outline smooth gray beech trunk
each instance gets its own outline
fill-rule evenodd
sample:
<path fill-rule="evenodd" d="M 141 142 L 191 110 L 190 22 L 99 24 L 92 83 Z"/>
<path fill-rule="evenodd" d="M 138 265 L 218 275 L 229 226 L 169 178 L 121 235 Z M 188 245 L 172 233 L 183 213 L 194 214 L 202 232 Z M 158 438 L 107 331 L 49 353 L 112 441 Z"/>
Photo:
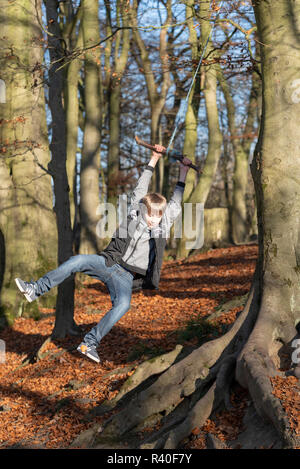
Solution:
<path fill-rule="evenodd" d="M 237 113 L 230 86 L 220 66 L 218 69 L 218 79 L 225 98 L 228 118 L 228 124 L 235 161 L 233 179 L 232 203 L 230 207 L 231 233 L 233 242 L 239 244 L 247 241 L 248 235 L 247 216 L 246 195 L 248 183 L 249 167 L 249 154 L 256 122 L 257 107 L 261 92 L 261 79 L 257 72 L 257 64 L 252 71 L 251 82 L 251 87 L 247 109 L 247 114 L 245 126 L 242 130 L 237 127 L 236 120 Z M 259 59 L 259 53 L 256 58 Z"/>
<path fill-rule="evenodd" d="M 258 320 L 240 359 L 238 374 L 239 381 L 244 385 L 249 385 L 251 378 L 244 363 L 245 357 L 254 356 L 258 350 L 268 356 L 274 348 L 290 342 L 296 334 L 295 326 L 300 322 L 300 285 L 300 169 L 299 162 L 300 148 L 299 133 L 300 105 L 300 23 L 300 0 L 270 2 L 265 0 L 255 2 L 255 13 L 259 35 L 262 64 L 263 85 L 262 118 L 259 137 L 251 167 L 255 185 L 258 210 L 259 246 L 262 265 L 261 284 L 262 294 Z"/>
<path fill-rule="evenodd" d="M 48 166 L 54 181 L 55 209 L 57 223 L 58 241 L 58 265 L 69 259 L 73 253 L 73 237 L 70 214 L 69 188 L 66 165 L 67 154 L 66 149 L 66 117 L 62 103 L 63 81 L 63 69 L 58 70 L 63 62 L 57 61 L 63 57 L 63 53 L 59 39 L 60 34 L 60 30 L 58 22 L 57 0 L 46 0 L 45 2 L 49 31 L 48 41 L 51 63 L 49 71 L 49 105 L 52 117 L 52 135 L 50 147 L 52 158 Z M 52 333 L 53 338 L 63 338 L 67 334 L 78 334 L 79 330 L 74 321 L 74 297 L 75 283 L 73 275 L 58 286 L 58 292 L 56 304 L 56 319 L 54 329 Z"/>
<path fill-rule="evenodd" d="M 200 76 L 204 76 L 200 68 L 200 72 L 196 78 L 195 82 L 190 94 L 185 120 L 185 130 L 183 151 L 194 164 L 195 162 L 195 154 L 198 137 L 198 115 L 200 103 L 201 83 Z M 200 54 L 198 50 L 198 40 L 195 25 L 196 18 L 193 17 L 193 9 L 195 5 L 195 0 L 190 0 L 186 2 L 186 19 L 189 30 L 189 41 L 191 48 L 191 54 L 192 62 L 194 65 L 192 69 L 192 73 L 193 75 L 200 59 Z M 194 171 L 189 171 L 186 178 L 184 196 L 184 202 L 189 198 L 195 186 L 197 173 Z"/>
<path fill-rule="evenodd" d="M 111 58 L 112 62 L 108 95 L 109 132 L 108 159 L 107 182 L 107 201 L 117 207 L 118 190 L 120 171 L 119 173 L 120 163 L 120 107 L 122 78 L 124 74 L 127 65 L 130 43 L 131 33 L 129 27 L 130 26 L 129 17 L 125 4 L 119 1 L 117 5 L 118 11 L 118 15 L 121 20 L 119 24 L 126 29 L 119 30 L 114 41 L 115 45 L 113 58 Z M 110 8 L 108 3 L 106 6 L 108 18 L 110 19 Z"/>
<path fill-rule="evenodd" d="M 203 67 L 204 79 L 203 93 L 205 102 L 208 130 L 208 145 L 207 154 L 204 166 L 203 171 L 196 186 L 185 201 L 193 204 L 193 216 L 195 219 L 196 203 L 202 203 L 204 207 L 214 178 L 221 153 L 222 141 L 222 135 L 220 130 L 217 100 L 217 69 L 213 61 L 214 57 L 213 46 L 209 40 L 205 56 L 209 57 L 210 63 Z M 201 29 L 201 41 L 202 51 L 211 30 L 211 25 L 209 22 L 209 3 L 200 3 L 199 14 L 199 18 Z M 177 256 L 181 258 L 186 257 L 191 249 L 188 247 L 183 229 L 183 236 L 180 238 L 177 249 Z M 182 216 L 185 215 L 183 210 Z M 197 233 L 196 238 L 200 235 Z M 193 245 L 190 241 L 189 245 Z"/>
<path fill-rule="evenodd" d="M 82 27 L 84 47 L 88 48 L 85 54 L 84 72 L 85 72 L 84 86 L 85 114 L 83 144 L 81 160 L 80 181 L 80 222 L 81 226 L 80 241 L 80 246 L 79 250 L 81 254 L 93 254 L 99 252 L 102 246 L 102 240 L 97 234 L 97 225 L 99 218 L 97 211 L 100 201 L 99 181 L 100 167 L 101 118 L 100 91 L 100 84 L 101 76 L 99 72 L 98 53 L 98 49 L 94 50 L 90 47 L 98 42 L 100 37 L 98 15 L 98 9 L 99 5 L 97 0 L 83 0 L 82 5 Z"/>
<path fill-rule="evenodd" d="M 6 83 L 6 102 L 0 104 L 0 235 L 2 240 L 0 276 L 3 280 L 0 285 L 1 293 L 1 304 L 7 315 L 12 318 L 24 307 L 28 312 L 38 306 L 37 302 L 31 305 L 19 294 L 14 281 L 14 277 L 20 277 L 27 281 L 40 275 L 44 270 L 54 268 L 57 256 L 57 236 L 53 206 L 53 196 L 51 184 L 51 177 L 47 169 L 50 156 L 47 130 L 43 81 L 43 54 L 42 29 L 39 23 L 41 16 L 41 1 L 34 2 L 27 0 L 20 2 L 13 2 L 2 0 L 0 11 L 0 22 L 1 26 L 0 49 L 1 79 Z"/>
<path fill-rule="evenodd" d="M 77 182 L 76 155 L 78 151 L 79 108 L 78 87 L 79 75 L 83 62 L 82 58 L 77 58 L 70 61 L 69 65 L 65 69 L 64 97 L 65 95 L 64 107 L 66 115 L 66 143 L 67 161 L 66 165 L 70 191 L 69 196 L 70 204 L 71 224 L 73 232 L 73 240 L 76 234 L 78 228 L 79 216 L 78 198 Z M 65 36 L 71 50 L 75 49 L 79 49 L 83 47 L 83 40 L 82 25 L 80 22 L 77 35 L 73 30 L 76 30 L 76 25 L 82 18 L 82 9 L 80 6 L 73 20 L 72 29 L 70 32 L 74 37 L 75 33 L 76 37 L 69 38 Z"/>
<path fill-rule="evenodd" d="M 137 18 L 139 1 L 134 0 L 131 10 L 131 23 L 134 27 L 133 32 L 133 38 L 139 50 L 140 58 L 138 65 L 142 67 L 145 78 L 150 105 L 151 113 L 151 144 L 159 143 L 159 126 L 161 117 L 165 104 L 168 91 L 171 85 L 168 57 L 168 44 L 167 27 L 171 22 L 172 17 L 171 6 L 171 0 L 167 0 L 165 5 L 167 14 L 164 24 L 160 31 L 160 41 L 159 46 L 161 69 L 162 67 L 162 77 L 160 82 L 156 82 L 152 61 L 146 46 L 138 29 L 138 22 Z M 151 182 L 150 191 L 161 193 L 163 188 L 164 172 L 163 159 L 161 158 L 155 169 Z"/>

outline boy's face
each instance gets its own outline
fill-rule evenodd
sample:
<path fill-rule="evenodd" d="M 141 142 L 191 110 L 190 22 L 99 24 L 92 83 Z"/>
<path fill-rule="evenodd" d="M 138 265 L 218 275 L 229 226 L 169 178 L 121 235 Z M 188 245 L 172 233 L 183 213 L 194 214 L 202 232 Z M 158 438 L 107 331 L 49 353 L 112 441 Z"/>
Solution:
<path fill-rule="evenodd" d="M 151 209 L 150 214 L 146 209 L 144 213 L 144 218 L 149 228 L 152 228 L 158 225 L 159 224 L 162 217 L 162 214 L 160 210 Z"/>

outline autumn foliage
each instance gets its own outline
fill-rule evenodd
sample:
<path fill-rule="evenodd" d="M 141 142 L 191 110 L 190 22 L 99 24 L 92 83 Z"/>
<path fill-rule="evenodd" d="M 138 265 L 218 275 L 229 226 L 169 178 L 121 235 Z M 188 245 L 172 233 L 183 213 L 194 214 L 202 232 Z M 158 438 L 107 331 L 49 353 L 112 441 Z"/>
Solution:
<path fill-rule="evenodd" d="M 179 341 L 179 330 L 183 330 L 191 319 L 208 318 L 222 304 L 249 291 L 257 257 L 257 246 L 241 246 L 214 250 L 206 253 L 194 255 L 183 261 L 166 260 L 163 265 L 160 289 L 157 293 L 149 290 L 133 293 L 131 308 L 102 341 L 99 351 L 102 363 L 98 365 L 79 355 L 76 350 L 81 337 L 71 337 L 46 343 L 40 353 L 40 359 L 24 365 L 23 361 L 41 346 L 50 335 L 54 324 L 54 310 L 42 308 L 38 319 L 19 317 L 11 328 L 4 329 L 0 334 L 6 345 L 6 361 L 0 365 L 1 386 L 0 391 L 0 448 L 7 448 L 15 445 L 22 447 L 67 448 L 78 434 L 96 422 L 102 423 L 104 417 L 92 416 L 91 411 L 105 400 L 115 397 L 122 384 L 145 358 L 172 350 Z M 223 441 L 236 437 L 243 427 L 242 421 L 249 397 L 248 392 L 239 386 L 235 386 L 231 396 L 233 411 L 221 411 L 213 418 L 208 419 L 203 427 L 194 429 L 188 441 L 183 442 L 186 448 L 206 449 L 205 436 L 209 432 Z M 75 301 L 75 319 L 85 333 L 102 317 L 111 305 L 108 293 L 104 284 L 86 277 L 84 283 L 77 286 Z M 300 432 L 296 416 L 299 411 L 299 391 L 296 378 L 290 378 L 272 381 L 275 393 L 283 401 L 283 405 L 292 420 L 295 431 Z M 237 307 L 214 318 L 215 333 L 210 332 L 201 340 L 209 340 L 217 334 L 222 334 L 228 325 L 232 324 L 243 307 Z M 183 342 L 183 347 L 197 347 L 200 338 L 195 336 Z"/>

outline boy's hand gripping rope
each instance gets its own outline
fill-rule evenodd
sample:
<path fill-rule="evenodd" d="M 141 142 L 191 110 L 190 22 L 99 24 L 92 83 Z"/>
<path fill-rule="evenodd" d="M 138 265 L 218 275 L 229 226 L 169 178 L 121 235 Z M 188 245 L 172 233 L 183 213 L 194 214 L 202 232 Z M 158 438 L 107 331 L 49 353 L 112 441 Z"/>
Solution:
<path fill-rule="evenodd" d="M 167 154 L 167 150 L 164 150 L 160 152 L 157 151 L 154 145 L 149 144 L 140 139 L 139 137 L 135 136 L 135 141 L 136 139 L 137 144 L 141 145 L 149 149 L 158 153 L 165 154 Z M 170 162 L 174 162 L 178 160 L 182 162 L 183 159 L 185 155 L 184 155 L 180 152 L 176 150 L 172 150 L 169 152 Z M 187 165 L 185 165 L 190 167 L 199 173 L 203 173 L 202 172 L 198 167 L 191 163 Z"/>

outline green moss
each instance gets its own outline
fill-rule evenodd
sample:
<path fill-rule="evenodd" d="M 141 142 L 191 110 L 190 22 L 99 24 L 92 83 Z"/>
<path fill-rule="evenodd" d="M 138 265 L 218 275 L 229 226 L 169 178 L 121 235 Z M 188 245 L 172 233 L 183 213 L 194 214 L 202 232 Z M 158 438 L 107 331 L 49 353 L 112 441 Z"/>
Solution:
<path fill-rule="evenodd" d="M 294 266 L 294 270 L 298 276 L 299 274 L 300 276 L 300 267 L 298 264 L 295 268 Z"/>
<path fill-rule="evenodd" d="M 41 251 L 37 251 L 37 262 L 38 266 L 37 268 L 33 270 L 32 274 L 34 279 L 37 279 L 43 276 L 48 272 L 57 268 L 57 263 L 53 258 L 49 258 L 44 255 Z"/>
<path fill-rule="evenodd" d="M 12 326 L 14 321 L 15 317 L 12 313 L 12 309 L 10 305 L 6 304 L 2 304 L 0 307 L 0 330 L 5 329 L 3 328 Z"/>
<path fill-rule="evenodd" d="M 276 256 L 277 258 L 277 245 L 275 244 L 271 244 L 269 248 L 269 252 L 273 254 L 275 258 Z"/>
<path fill-rule="evenodd" d="M 178 330 L 177 333 L 179 342 L 185 342 L 190 340 L 196 337 L 198 339 L 198 343 L 200 344 L 212 338 L 218 337 L 220 333 L 219 328 L 217 324 L 202 317 L 199 315 L 187 321 L 186 326 Z"/>
<path fill-rule="evenodd" d="M 84 287 L 83 282 L 87 280 L 87 278 L 86 274 L 78 272 L 76 275 L 75 280 L 75 289 L 78 291 L 82 290 Z"/>
<path fill-rule="evenodd" d="M 132 349 L 127 358 L 127 361 L 132 361 L 136 360 L 140 358 L 144 355 L 148 357 L 150 357 L 149 360 L 151 360 L 155 361 L 156 357 L 157 357 L 167 352 L 164 349 L 160 347 L 150 347 L 145 344 L 141 342 L 140 342 Z"/>
<path fill-rule="evenodd" d="M 37 301 L 30 303 L 26 301 L 26 303 L 24 303 L 24 307 L 23 309 L 22 316 L 26 318 L 32 318 L 37 321 L 38 320 L 41 318 L 41 314 L 39 310 L 39 307 Z"/>
<path fill-rule="evenodd" d="M 1 291 L 1 298 L 0 313 L 2 326 L 12 326 L 18 310 L 18 304 L 20 303 L 21 297 L 19 300 L 16 296 L 16 292 L 15 288 L 3 288 Z"/>
<path fill-rule="evenodd" d="M 288 279 L 284 278 L 284 283 L 288 285 L 290 287 L 292 287 L 293 283 L 292 282 L 288 277 Z"/>
<path fill-rule="evenodd" d="M 57 292 L 54 290 L 57 290 L 57 288 L 53 289 L 51 289 L 51 292 L 49 292 L 41 296 L 36 300 L 40 308 L 55 308 L 56 304 Z"/>

